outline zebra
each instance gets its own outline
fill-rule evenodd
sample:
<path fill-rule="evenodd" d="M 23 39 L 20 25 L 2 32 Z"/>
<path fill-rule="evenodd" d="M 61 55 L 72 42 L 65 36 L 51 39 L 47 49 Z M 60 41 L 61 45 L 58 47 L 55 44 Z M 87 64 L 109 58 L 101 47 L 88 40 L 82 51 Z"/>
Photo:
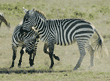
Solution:
<path fill-rule="evenodd" d="M 86 46 L 87 48 L 90 53 L 90 67 L 92 67 L 93 66 L 94 52 L 95 51 L 89 42 L 89 40 L 93 35 L 95 32 L 98 36 L 98 39 L 96 40 L 97 44 L 96 43 L 97 50 L 99 46 L 102 47 L 103 41 L 102 37 L 99 34 L 95 28 L 91 23 L 86 21 L 83 19 L 61 19 L 57 20 L 59 19 L 53 20 L 46 20 L 46 18 L 44 14 L 34 9 L 28 10 L 23 7 L 24 12 L 26 13 L 24 17 L 22 25 L 23 25 L 23 28 L 22 29 L 27 32 L 31 31 L 33 28 L 38 31 L 40 38 L 44 43 L 45 41 L 44 46 L 44 52 L 48 54 L 49 54 L 50 60 L 51 60 L 51 64 L 49 68 L 52 68 L 54 64 L 53 56 L 54 48 L 54 44 L 61 45 L 62 47 L 62 45 L 66 46 L 74 43 L 74 41 L 76 41 L 79 49 L 80 55 L 79 59 L 76 65 L 73 70 L 77 70 L 81 65 L 83 59 L 86 53 L 85 50 Z M 46 50 L 49 49 L 49 51 Z M 56 58 L 59 59 L 59 57 Z"/>
<path fill-rule="evenodd" d="M 4 13 L 0 13 L 0 28 L 3 21 L 7 27 L 10 28 L 10 23 L 8 23 L 6 19 L 3 14 Z"/>
<path fill-rule="evenodd" d="M 39 41 L 39 39 L 38 41 L 39 37 L 38 33 L 33 30 L 32 30 L 29 32 L 28 33 L 22 32 L 22 25 L 20 24 L 18 24 L 14 30 L 12 37 L 12 48 L 13 52 L 12 63 L 10 67 L 11 68 L 15 67 L 14 66 L 14 62 L 16 58 L 17 47 L 21 46 L 22 48 L 20 52 L 20 57 L 18 65 L 18 67 L 21 67 L 22 57 L 24 53 L 25 52 L 29 54 L 30 55 L 29 60 L 30 67 L 34 65 L 34 60 L 36 53 L 37 45 Z"/>

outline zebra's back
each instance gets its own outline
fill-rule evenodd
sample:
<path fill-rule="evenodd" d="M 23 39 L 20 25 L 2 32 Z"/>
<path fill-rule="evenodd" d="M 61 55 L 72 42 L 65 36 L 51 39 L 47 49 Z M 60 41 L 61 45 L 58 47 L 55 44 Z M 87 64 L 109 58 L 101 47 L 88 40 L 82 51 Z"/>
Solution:
<path fill-rule="evenodd" d="M 17 25 L 14 30 L 12 37 L 12 45 L 16 46 L 19 45 L 20 41 L 21 41 L 20 36 L 20 30 L 22 26 L 21 25 Z"/>

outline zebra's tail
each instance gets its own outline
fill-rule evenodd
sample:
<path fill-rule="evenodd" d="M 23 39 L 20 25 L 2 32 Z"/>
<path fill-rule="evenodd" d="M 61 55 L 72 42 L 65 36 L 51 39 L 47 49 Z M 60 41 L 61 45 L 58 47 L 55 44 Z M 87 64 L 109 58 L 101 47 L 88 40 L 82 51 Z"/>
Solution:
<path fill-rule="evenodd" d="M 100 34 L 95 30 L 97 29 L 94 30 L 98 36 L 98 40 L 97 38 L 96 43 L 97 43 L 95 48 L 97 51 L 100 46 L 101 48 L 102 49 L 103 44 L 103 40 L 101 36 L 102 35 L 98 35 Z"/>
<path fill-rule="evenodd" d="M 97 38 L 96 43 L 95 50 L 98 50 L 100 53 L 101 54 L 97 53 L 100 55 L 98 56 L 102 58 L 105 54 L 108 56 L 109 56 L 108 51 L 105 45 L 104 45 L 102 36 L 100 35 L 99 34 L 96 30 L 97 29 L 94 30 L 97 35 L 98 35 L 98 40 Z M 97 49 L 101 48 L 100 49 L 100 50 Z"/>

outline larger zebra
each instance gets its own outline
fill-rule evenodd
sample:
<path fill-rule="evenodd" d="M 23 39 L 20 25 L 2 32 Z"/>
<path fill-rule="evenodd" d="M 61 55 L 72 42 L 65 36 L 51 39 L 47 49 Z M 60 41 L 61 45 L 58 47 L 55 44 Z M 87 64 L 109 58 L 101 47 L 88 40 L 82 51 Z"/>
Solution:
<path fill-rule="evenodd" d="M 69 45 L 73 43 L 73 41 L 77 41 L 77 44 L 79 48 L 80 53 L 80 57 L 75 67 L 74 66 L 74 70 L 77 70 L 80 66 L 83 59 L 86 53 L 85 50 L 86 45 L 85 47 L 86 44 L 87 46 L 87 47 L 90 52 L 91 59 L 90 60 L 90 67 L 94 66 L 93 65 L 94 54 L 94 50 L 90 44 L 89 43 L 88 41 L 93 35 L 95 31 L 98 36 L 97 43 L 98 46 L 102 46 L 102 44 L 103 42 L 101 37 L 96 30 L 94 26 L 90 23 L 82 19 L 69 19 L 53 20 L 46 20 L 46 17 L 40 12 L 34 9 L 30 10 L 28 10 L 23 7 L 24 12 L 26 13 L 23 20 L 23 28 L 22 28 L 23 30 L 28 32 L 31 31 L 32 27 L 34 26 L 35 29 L 38 30 L 40 38 L 44 43 L 45 41 L 44 48 L 44 52 L 48 54 L 49 54 L 50 60 L 51 58 L 51 63 L 50 68 L 52 68 L 54 64 L 53 56 L 54 48 L 54 44 L 61 45 Z M 49 48 L 49 52 L 48 53 L 47 48 Z"/>
<path fill-rule="evenodd" d="M 33 30 L 32 29 L 29 33 L 28 31 L 27 33 L 22 31 L 22 25 L 20 24 L 18 24 L 15 29 L 12 36 L 12 48 L 13 52 L 12 63 L 10 67 L 10 68 L 14 67 L 14 62 L 16 58 L 17 47 L 19 46 L 23 47 L 22 48 L 20 52 L 21 56 L 20 54 L 20 58 L 19 61 L 18 66 L 21 67 L 22 57 L 25 51 L 30 55 L 29 60 L 30 67 L 31 66 L 35 65 L 34 64 L 34 60 L 36 53 L 37 46 L 39 37 L 38 32 L 36 32 Z"/>

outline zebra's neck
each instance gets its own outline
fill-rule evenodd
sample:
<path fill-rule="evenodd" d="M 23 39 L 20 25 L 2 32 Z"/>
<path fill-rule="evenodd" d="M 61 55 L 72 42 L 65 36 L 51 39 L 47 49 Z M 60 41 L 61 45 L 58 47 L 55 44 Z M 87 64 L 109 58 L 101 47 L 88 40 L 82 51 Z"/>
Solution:
<path fill-rule="evenodd" d="M 55 27 L 57 26 L 52 26 L 52 22 L 53 24 L 54 25 L 54 22 L 56 21 L 52 20 L 44 20 L 46 21 L 38 20 L 40 21 L 36 23 L 38 23 L 38 27 L 35 29 L 39 29 L 38 30 L 40 38 L 43 42 L 47 42 L 49 36 L 55 36 L 56 27 L 55 29 Z M 40 23 L 39 24 L 39 22 L 40 22 Z"/>
<path fill-rule="evenodd" d="M 44 33 L 47 29 L 45 23 L 45 21 L 39 18 L 36 18 L 36 28 L 34 29 L 38 30 L 38 31 L 41 41 L 43 38 Z"/>

